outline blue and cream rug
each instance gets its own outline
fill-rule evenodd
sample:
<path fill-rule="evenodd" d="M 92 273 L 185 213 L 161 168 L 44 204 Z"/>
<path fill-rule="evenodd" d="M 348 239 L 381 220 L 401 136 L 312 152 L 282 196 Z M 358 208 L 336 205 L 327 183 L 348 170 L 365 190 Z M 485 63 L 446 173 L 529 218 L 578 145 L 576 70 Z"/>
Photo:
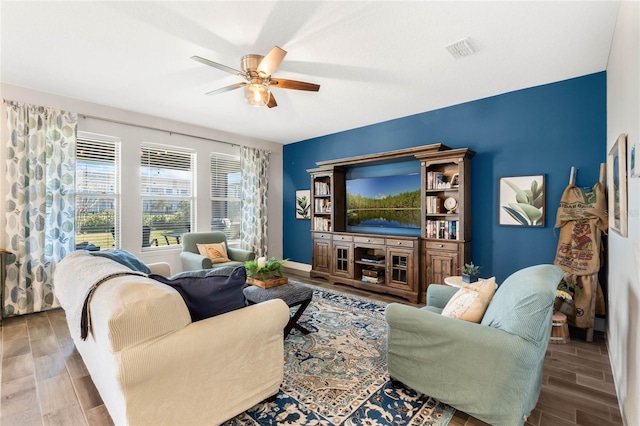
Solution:
<path fill-rule="evenodd" d="M 275 402 L 258 404 L 246 412 L 229 421 L 225 425 L 391 425 L 447 425 L 456 410 L 408 388 L 391 386 L 386 370 L 386 323 L 384 317 L 385 304 L 312 286 L 314 290 L 313 300 L 301 318 L 301 323 L 313 333 L 304 336 L 295 328 L 285 340 L 285 377 Z"/>

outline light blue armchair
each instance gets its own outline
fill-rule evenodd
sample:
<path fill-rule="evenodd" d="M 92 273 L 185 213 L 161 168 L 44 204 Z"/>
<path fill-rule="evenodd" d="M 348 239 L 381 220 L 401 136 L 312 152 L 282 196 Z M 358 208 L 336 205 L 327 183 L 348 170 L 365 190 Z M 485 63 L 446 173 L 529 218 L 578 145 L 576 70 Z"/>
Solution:
<path fill-rule="evenodd" d="M 385 315 L 388 325 L 388 346 L 387 351 L 388 371 L 391 378 L 468 414 L 493 425 L 521 426 L 536 404 L 541 389 L 542 369 L 551 330 L 555 290 L 563 275 L 561 270 L 553 265 L 537 265 L 516 272 L 506 279 L 496 292 L 480 324 L 472 323 L 439 315 L 447 302 L 458 289 L 433 283 L 427 289 L 427 307 L 419 308 L 393 303 L 388 305 Z"/>
<path fill-rule="evenodd" d="M 180 255 L 183 271 L 207 269 L 214 267 L 233 267 L 243 265 L 245 261 L 255 260 L 255 253 L 250 251 L 229 247 L 227 243 L 226 235 L 220 231 L 213 231 L 211 232 L 198 232 L 186 233 L 182 235 L 182 251 Z M 229 262 L 212 264 L 211 259 L 199 254 L 197 244 L 211 244 L 214 243 L 224 243 L 227 251 Z"/>

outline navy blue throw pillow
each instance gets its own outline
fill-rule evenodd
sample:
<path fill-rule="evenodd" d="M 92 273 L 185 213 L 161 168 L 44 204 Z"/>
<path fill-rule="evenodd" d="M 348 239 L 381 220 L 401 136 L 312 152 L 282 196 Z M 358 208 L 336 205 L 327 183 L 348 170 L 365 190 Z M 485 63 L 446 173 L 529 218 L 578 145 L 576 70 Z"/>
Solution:
<path fill-rule="evenodd" d="M 98 256 L 108 258 L 125 266 L 126 266 L 135 271 L 141 272 L 145 274 L 150 274 L 151 271 L 146 264 L 134 255 L 126 250 L 120 249 L 115 250 L 91 251 L 89 253 L 95 256 Z"/>
<path fill-rule="evenodd" d="M 246 282 L 246 270 L 244 266 L 237 266 L 227 275 L 220 275 L 214 270 L 206 271 L 193 271 L 191 275 L 182 272 L 179 277 L 167 278 L 157 274 L 152 274 L 148 277 L 175 288 L 183 298 L 191 316 L 193 322 L 245 307 L 245 298 L 242 290 Z"/>

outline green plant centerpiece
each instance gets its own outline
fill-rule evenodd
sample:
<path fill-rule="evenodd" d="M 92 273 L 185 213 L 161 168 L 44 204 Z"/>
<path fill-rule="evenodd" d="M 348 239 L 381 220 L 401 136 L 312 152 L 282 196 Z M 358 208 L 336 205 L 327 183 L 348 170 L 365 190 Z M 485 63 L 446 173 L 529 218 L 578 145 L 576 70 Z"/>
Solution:
<path fill-rule="evenodd" d="M 469 263 L 465 263 L 462 269 L 462 281 L 468 283 L 478 282 L 479 272 L 481 267 L 473 264 L 473 262 Z"/>
<path fill-rule="evenodd" d="M 257 279 L 263 281 L 277 277 L 283 277 L 283 266 L 287 259 L 279 260 L 272 258 L 267 260 L 266 257 L 259 257 L 257 259 L 245 262 L 245 267 L 249 278 Z"/>

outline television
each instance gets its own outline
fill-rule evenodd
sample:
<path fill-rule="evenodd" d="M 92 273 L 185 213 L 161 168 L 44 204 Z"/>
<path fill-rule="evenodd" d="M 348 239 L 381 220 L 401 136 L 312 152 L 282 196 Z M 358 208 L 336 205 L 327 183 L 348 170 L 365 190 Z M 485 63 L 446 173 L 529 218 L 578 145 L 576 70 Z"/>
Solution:
<path fill-rule="evenodd" d="M 421 221 L 421 177 L 420 173 L 385 176 L 354 178 L 346 180 L 346 197 L 347 225 L 351 227 L 374 228 L 406 228 L 419 230 Z"/>

